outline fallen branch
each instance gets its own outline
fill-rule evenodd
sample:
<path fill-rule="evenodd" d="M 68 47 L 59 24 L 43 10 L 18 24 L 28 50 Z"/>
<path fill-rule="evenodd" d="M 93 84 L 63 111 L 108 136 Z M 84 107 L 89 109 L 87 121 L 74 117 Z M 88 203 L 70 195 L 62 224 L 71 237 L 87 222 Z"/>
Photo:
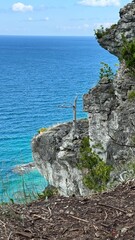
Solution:
<path fill-rule="evenodd" d="M 69 232 L 75 231 L 79 231 L 79 228 L 72 228 L 74 229 L 70 229 Z"/>
<path fill-rule="evenodd" d="M 45 220 L 46 218 L 36 214 L 33 215 L 34 219 L 32 220 L 36 221 L 34 220 L 39 220 L 40 219 Z"/>
<path fill-rule="evenodd" d="M 4 223 L 1 219 L 0 222 L 4 227 L 5 228 L 6 227 L 6 223 Z"/>
<path fill-rule="evenodd" d="M 77 220 L 85 222 L 85 223 L 89 223 L 89 221 L 81 218 L 75 217 L 77 216 L 69 215 L 71 217 Z"/>
<path fill-rule="evenodd" d="M 12 234 L 12 233 L 11 231 L 7 239 L 8 240 L 10 240 L 10 238 Z"/>
<path fill-rule="evenodd" d="M 51 218 L 52 215 L 52 212 L 50 208 L 48 206 L 49 213 Z"/>
<path fill-rule="evenodd" d="M 63 235 L 70 229 L 67 228 L 63 230 L 62 235 Z"/>
<path fill-rule="evenodd" d="M 109 205 L 104 204 L 100 203 L 97 204 L 100 206 L 101 206 L 114 209 L 115 210 L 117 210 L 124 213 L 125 214 L 127 214 L 127 212 L 122 209 L 120 209 L 120 208 Z"/>
<path fill-rule="evenodd" d="M 108 216 L 107 212 L 105 210 L 105 216 L 104 220 L 105 222 Z"/>
<path fill-rule="evenodd" d="M 30 238 L 30 240 L 33 236 L 33 234 L 25 232 L 19 231 L 21 232 L 16 232 L 16 234 L 21 236 Z"/>
<path fill-rule="evenodd" d="M 5 234 L 7 235 L 7 232 L 6 223 L 1 220 L 0 221 L 0 222 L 3 226 L 5 230 Z"/>

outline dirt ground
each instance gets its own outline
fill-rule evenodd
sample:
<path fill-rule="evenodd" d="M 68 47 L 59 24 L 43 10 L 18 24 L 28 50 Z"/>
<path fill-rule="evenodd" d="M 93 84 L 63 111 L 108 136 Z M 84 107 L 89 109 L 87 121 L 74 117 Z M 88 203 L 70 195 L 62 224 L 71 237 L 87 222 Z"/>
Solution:
<path fill-rule="evenodd" d="M 63 197 L 53 197 L 48 200 L 38 200 L 26 205 L 5 205 L 0 207 L 0 239 L 13 240 L 41 239 L 50 240 L 112 240 L 116 239 L 121 240 L 135 240 L 135 181 L 131 181 L 117 187 L 115 190 L 101 194 L 96 194 L 89 198 L 75 197 L 71 197 L 67 198 Z"/>

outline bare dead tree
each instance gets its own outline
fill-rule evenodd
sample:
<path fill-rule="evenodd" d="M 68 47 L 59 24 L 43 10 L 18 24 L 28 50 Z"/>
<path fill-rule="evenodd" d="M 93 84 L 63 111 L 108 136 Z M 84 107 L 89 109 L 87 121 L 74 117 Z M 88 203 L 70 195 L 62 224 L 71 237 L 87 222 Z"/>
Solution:
<path fill-rule="evenodd" d="M 73 126 L 74 136 L 76 133 L 76 128 L 77 114 L 77 98 L 79 97 L 76 96 L 73 104 L 67 105 L 61 105 L 57 107 L 62 108 L 72 108 L 73 112 Z"/>
<path fill-rule="evenodd" d="M 76 116 L 77 112 L 77 95 L 74 101 L 73 108 L 73 124 L 74 134 L 76 134 L 76 126 L 77 114 Z"/>

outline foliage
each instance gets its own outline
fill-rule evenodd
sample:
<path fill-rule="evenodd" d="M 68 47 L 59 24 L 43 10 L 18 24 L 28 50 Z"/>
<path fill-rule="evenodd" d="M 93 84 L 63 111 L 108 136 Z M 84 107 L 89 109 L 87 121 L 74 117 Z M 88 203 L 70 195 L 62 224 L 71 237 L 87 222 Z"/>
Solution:
<path fill-rule="evenodd" d="M 101 80 L 103 77 L 109 78 L 107 79 L 111 81 L 114 79 L 114 74 L 110 66 L 107 64 L 103 62 L 101 62 L 102 67 L 100 68 L 100 72 L 99 76 Z"/>
<path fill-rule="evenodd" d="M 121 49 L 121 53 L 120 60 L 123 60 L 124 58 L 127 68 L 129 68 L 135 75 L 135 39 L 129 42 L 129 40 L 128 42 L 124 36 L 122 36 L 123 43 L 123 47 Z"/>
<path fill-rule="evenodd" d="M 95 30 L 94 31 L 96 38 L 96 39 L 100 39 L 104 36 L 108 34 L 114 29 L 115 29 L 116 25 L 117 24 L 113 24 L 110 28 L 104 28 L 104 26 L 103 25 L 99 26 L 101 27 Z"/>
<path fill-rule="evenodd" d="M 44 199 L 49 198 L 55 195 L 58 195 L 58 191 L 57 188 L 54 187 L 49 185 L 42 193 L 38 193 L 38 198 L 40 199 Z"/>
<path fill-rule="evenodd" d="M 106 29 L 101 25 L 99 29 L 94 30 L 95 35 L 97 39 L 99 39 L 103 37 L 106 33 Z"/>
<path fill-rule="evenodd" d="M 101 161 L 97 163 L 98 164 L 94 166 L 84 178 L 84 184 L 90 189 L 94 189 L 96 191 L 100 191 L 105 190 L 108 180 L 109 182 L 110 176 L 111 167 L 104 162 L 102 161 Z"/>
<path fill-rule="evenodd" d="M 131 101 L 135 101 L 135 90 L 132 90 L 128 92 L 128 100 Z"/>
<path fill-rule="evenodd" d="M 89 139 L 88 137 L 84 137 L 82 141 L 82 143 L 80 149 L 80 157 L 81 155 L 80 159 L 79 168 L 83 169 L 82 168 L 92 169 L 92 167 L 96 165 L 100 160 L 100 158 L 97 154 L 92 151 L 92 148 L 90 148 L 89 143 Z"/>
<path fill-rule="evenodd" d="M 104 150 L 104 148 L 101 143 L 101 142 L 94 144 L 92 147 L 96 149 L 99 148 L 97 149 Z"/>
<path fill-rule="evenodd" d="M 89 145 L 89 139 L 90 138 L 87 137 L 83 138 L 82 143 L 80 149 L 80 162 L 78 166 L 81 169 L 87 169 L 87 173 L 84 176 L 83 181 L 85 185 L 86 186 L 90 189 L 92 189 L 96 191 L 101 191 L 105 189 L 108 181 L 109 181 L 110 177 L 110 174 L 112 167 L 106 164 L 92 149 Z"/>
<path fill-rule="evenodd" d="M 42 128 L 38 130 L 38 132 L 39 134 L 44 132 L 47 131 L 47 128 Z"/>

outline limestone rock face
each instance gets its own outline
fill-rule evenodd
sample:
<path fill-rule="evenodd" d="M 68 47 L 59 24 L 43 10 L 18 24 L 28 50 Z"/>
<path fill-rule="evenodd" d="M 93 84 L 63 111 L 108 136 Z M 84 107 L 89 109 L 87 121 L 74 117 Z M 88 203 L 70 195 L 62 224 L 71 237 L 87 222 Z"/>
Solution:
<path fill-rule="evenodd" d="M 57 188 L 60 194 L 65 196 L 69 196 L 73 194 L 78 195 L 89 195 L 89 190 L 84 187 L 82 180 L 83 176 L 82 177 L 82 172 L 78 169 L 77 164 L 79 160 L 80 147 L 81 141 L 84 136 L 88 136 L 88 120 L 82 120 L 77 121 L 76 132 L 74 136 L 73 127 L 73 123 L 67 123 L 61 124 L 51 128 L 45 132 L 37 135 L 33 138 L 32 143 L 32 149 L 34 161 L 41 174 L 48 180 L 49 184 Z"/>
<path fill-rule="evenodd" d="M 78 195 L 89 195 L 90 191 L 83 185 L 83 176 L 84 173 L 78 169 L 77 164 L 79 161 L 79 156 L 81 141 L 83 138 L 89 135 L 90 144 L 94 152 L 95 152 L 105 161 L 110 164 L 117 165 L 134 159 L 135 153 L 135 99 L 130 100 L 128 97 L 129 92 L 135 89 L 135 78 L 126 67 L 124 62 L 121 62 L 116 76 L 113 81 L 108 80 L 108 78 L 103 77 L 96 86 L 83 96 L 84 111 L 88 112 L 89 116 L 88 120 L 81 120 L 77 122 L 76 135 L 74 131 L 75 129 L 73 123 L 66 123 L 58 125 L 47 130 L 46 132 L 39 134 L 32 139 L 32 149 L 34 161 L 36 166 L 44 177 L 48 180 L 49 184 L 57 188 L 61 195 L 69 196 L 73 194 Z M 102 37 L 98 39 L 100 45 L 112 53 L 119 57 L 120 55 L 120 49 L 122 45 L 122 34 L 130 41 L 135 37 L 135 1 L 133 1 L 120 10 L 120 19 L 117 24 L 110 28 Z"/>
<path fill-rule="evenodd" d="M 89 136 L 91 140 L 90 141 L 91 146 L 96 144 L 97 145 L 101 145 L 103 148 L 103 150 L 99 152 L 100 149 L 98 149 L 97 153 L 105 160 L 107 156 L 107 154 L 106 150 L 109 139 L 108 131 L 109 127 L 110 126 L 114 127 L 114 124 L 116 128 L 116 124 L 117 120 L 115 115 L 115 111 L 117 103 L 116 98 L 114 92 L 114 88 L 113 83 L 107 80 L 107 78 L 103 78 L 96 87 L 90 90 L 89 93 L 84 95 L 84 100 L 83 98 L 84 106 L 84 111 L 88 112 L 89 114 Z M 96 147 L 94 150 L 96 151 Z"/>
<path fill-rule="evenodd" d="M 135 148 L 132 140 L 135 136 L 135 101 L 130 101 L 128 98 L 128 92 L 135 88 L 135 79 L 130 74 L 129 70 L 126 68 L 124 63 L 121 63 L 120 67 L 114 81 L 110 82 L 103 78 L 96 87 L 90 90 L 89 93 L 84 95 L 84 110 L 89 113 L 89 132 L 90 142 L 91 146 L 100 143 L 103 147 L 103 149 L 97 152 L 104 160 L 111 164 L 117 164 L 120 162 L 128 161 L 134 158 Z"/>
<path fill-rule="evenodd" d="M 128 41 L 134 40 L 132 39 L 135 38 L 135 1 L 131 1 L 133 2 L 128 4 L 123 8 L 121 9 L 119 15 L 120 15 L 120 19 L 117 24 L 112 25 L 101 38 L 98 39 L 98 41 L 100 45 L 111 53 L 119 57 L 120 57 L 120 48 L 121 48 L 123 43 L 122 38 L 123 34 L 125 36 Z"/>
<path fill-rule="evenodd" d="M 133 90 L 135 90 L 135 77 L 125 65 L 124 61 L 122 59 L 117 74 L 112 82 L 111 82 L 104 78 L 99 82 L 95 88 L 91 89 L 88 93 L 84 95 L 84 110 L 89 113 L 89 132 L 90 142 L 91 146 L 98 144 L 102 145 L 102 150 L 96 149 L 97 153 L 106 161 L 112 164 L 116 164 L 128 161 L 134 158 L 135 150 L 135 143 L 133 143 L 133 139 L 135 139 L 135 100 L 130 101 L 128 98 L 128 93 Z M 131 1 L 133 2 L 128 4 L 120 10 L 120 19 L 117 24 L 113 25 L 109 30 L 108 28 L 103 36 L 98 38 L 98 41 L 101 46 L 106 49 L 111 53 L 119 57 L 120 55 L 120 49 L 123 43 L 122 38 L 123 34 L 129 42 L 135 38 L 135 1 Z"/>

